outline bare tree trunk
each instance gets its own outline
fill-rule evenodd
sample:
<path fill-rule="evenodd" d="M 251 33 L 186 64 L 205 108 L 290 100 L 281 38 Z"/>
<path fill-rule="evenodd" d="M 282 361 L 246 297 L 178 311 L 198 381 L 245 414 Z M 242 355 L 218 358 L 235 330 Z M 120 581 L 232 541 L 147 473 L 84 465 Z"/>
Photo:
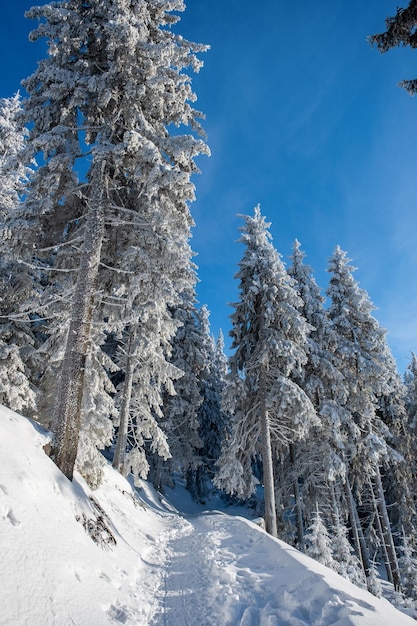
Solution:
<path fill-rule="evenodd" d="M 296 475 L 294 482 L 294 491 L 295 505 L 296 517 L 297 535 L 297 539 L 298 549 L 305 552 L 304 538 L 303 517 L 302 510 L 302 506 L 299 488 L 298 477 Z M 290 444 L 289 448 L 290 454 L 290 459 L 293 469 L 295 465 L 295 455 L 294 444 Z"/>
<path fill-rule="evenodd" d="M 131 326 L 129 333 L 126 359 L 126 367 L 121 406 L 120 413 L 120 421 L 116 447 L 112 466 L 120 472 L 123 472 L 125 460 L 127 438 L 129 419 L 130 405 L 132 392 L 134 369 L 134 359 L 132 353 L 132 348 L 134 337 L 134 331 Z"/>
<path fill-rule="evenodd" d="M 264 482 L 265 506 L 265 523 L 267 532 L 277 538 L 276 504 L 275 503 L 275 487 L 273 469 L 272 450 L 270 433 L 269 416 L 266 407 L 266 394 L 264 365 L 261 364 L 260 378 L 259 385 L 260 413 L 262 444 L 263 478 Z"/>
<path fill-rule="evenodd" d="M 371 489 L 372 497 L 376 520 L 378 533 L 380 540 L 383 553 L 384 563 L 388 581 L 393 584 L 394 583 L 393 576 L 391 568 L 390 561 L 387 549 L 386 542 L 384 535 L 379 511 L 372 483 L 370 485 Z"/>
<path fill-rule="evenodd" d="M 72 302 L 70 322 L 61 374 L 58 386 L 57 401 L 55 412 L 55 424 L 57 440 L 57 446 L 54 456 L 55 463 L 68 479 L 72 480 L 77 453 L 81 420 L 81 408 L 85 361 L 90 340 L 91 322 L 93 308 L 94 288 L 100 261 L 101 250 L 104 234 L 104 204 L 105 198 L 104 163 L 100 163 L 95 166 L 92 176 L 92 196 L 90 200 L 91 205 L 86 217 L 84 240 L 77 280 Z"/>
<path fill-rule="evenodd" d="M 371 564 L 362 528 L 356 506 L 351 489 L 348 478 L 346 477 L 344 484 L 345 493 L 349 514 L 353 536 L 355 550 L 367 580 L 370 577 L 371 573 Z"/>
<path fill-rule="evenodd" d="M 392 581 L 396 590 L 400 590 L 401 584 L 401 580 L 398 562 L 393 539 L 390 522 L 387 510 L 379 467 L 377 465 L 375 478 L 376 500 L 382 528 L 384 542 L 387 553 L 392 574 Z"/>

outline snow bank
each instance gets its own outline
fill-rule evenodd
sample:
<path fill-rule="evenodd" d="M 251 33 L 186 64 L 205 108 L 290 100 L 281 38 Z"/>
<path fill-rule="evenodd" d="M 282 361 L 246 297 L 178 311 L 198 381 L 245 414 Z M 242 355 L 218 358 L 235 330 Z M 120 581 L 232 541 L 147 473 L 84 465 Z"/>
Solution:
<path fill-rule="evenodd" d="M 158 568 L 153 568 L 146 564 L 146 557 L 154 548 L 170 520 L 137 500 L 129 483 L 109 467 L 106 468 L 105 481 L 99 490 L 92 492 L 78 474 L 73 483 L 67 480 L 41 449 L 49 440 L 47 432 L 33 422 L 19 416 L 5 408 L 0 408 L 0 542 L 1 558 L 0 586 L 4 600 L 0 615 L 0 624 L 7 626 L 70 626 L 98 626 L 119 623 L 149 624 L 157 605 L 153 595 Z M 96 519 L 100 513 L 90 500 L 91 495 L 110 518 L 106 523 L 116 539 L 116 546 L 105 549 L 94 543 L 81 524 L 83 520 Z"/>

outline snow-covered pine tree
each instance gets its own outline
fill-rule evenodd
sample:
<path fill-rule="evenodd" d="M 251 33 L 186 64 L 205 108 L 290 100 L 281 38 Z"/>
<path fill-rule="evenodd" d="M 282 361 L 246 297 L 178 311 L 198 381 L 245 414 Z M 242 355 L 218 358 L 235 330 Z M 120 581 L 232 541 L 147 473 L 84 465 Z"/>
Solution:
<path fill-rule="evenodd" d="M 35 340 L 29 316 L 18 314 L 20 300 L 30 298 L 34 292 L 34 287 L 24 266 L 19 266 L 16 261 L 8 260 L 9 232 L 7 225 L 13 219 L 30 172 L 22 160 L 26 132 L 21 121 L 21 100 L 19 94 L 11 98 L 0 99 L 0 306 L 1 310 L 0 323 L 0 403 L 16 411 L 32 412 L 35 408 L 36 395 L 32 377 L 27 362 L 34 348 Z"/>
<path fill-rule="evenodd" d="M 414 484 L 417 477 L 417 395 L 417 356 L 412 352 L 410 362 L 406 370 L 404 377 L 405 388 L 406 390 L 405 404 L 407 415 L 407 435 L 409 452 L 405 454 L 406 461 L 412 476 L 412 481 Z"/>
<path fill-rule="evenodd" d="M 312 328 L 306 347 L 307 361 L 300 372 L 295 373 L 297 381 L 307 394 L 314 406 L 320 419 L 320 423 L 311 428 L 308 438 L 293 446 L 291 450 L 292 454 L 288 461 L 288 471 L 284 473 L 294 486 L 291 490 L 295 497 L 298 533 L 298 545 L 303 546 L 302 529 L 302 517 L 310 518 L 313 508 L 317 503 L 323 512 L 336 508 L 327 520 L 329 524 L 334 517 L 340 525 L 340 497 L 335 497 L 340 491 L 340 481 L 344 479 L 346 469 L 342 458 L 344 446 L 342 431 L 342 425 L 348 414 L 344 406 L 346 399 L 346 390 L 343 383 L 343 376 L 336 366 L 335 350 L 337 343 L 337 338 L 324 309 L 324 299 L 314 278 L 311 267 L 303 263 L 305 255 L 296 239 L 293 248 L 292 262 L 288 270 L 289 275 L 294 279 L 296 289 L 303 301 L 301 312 Z"/>
<path fill-rule="evenodd" d="M 365 578 L 359 560 L 354 556 L 352 547 L 347 537 L 347 528 L 337 520 L 333 521 L 331 530 L 329 530 L 324 518 L 317 504 L 312 517 L 312 521 L 305 536 L 306 546 L 307 544 L 306 553 L 311 557 L 335 571 L 345 578 L 361 587 L 365 587 Z"/>
<path fill-rule="evenodd" d="M 331 539 L 328 531 L 322 519 L 319 509 L 317 504 L 312 523 L 309 528 L 305 538 L 307 545 L 307 554 L 324 565 L 333 569 L 337 569 L 334 563 Z"/>
<path fill-rule="evenodd" d="M 169 361 L 184 374 L 174 383 L 175 395 L 167 396 L 164 408 L 165 424 L 170 450 L 173 458 L 172 463 L 177 471 L 181 471 L 185 477 L 196 470 L 200 462 L 199 457 L 199 450 L 204 446 L 199 434 L 200 427 L 199 414 L 203 399 L 202 380 L 209 364 L 206 341 L 200 322 L 199 312 L 196 306 L 195 290 L 191 286 L 182 293 L 181 303 L 173 309 L 173 316 L 178 324 L 178 329 L 172 340 L 172 353 Z"/>
<path fill-rule="evenodd" d="M 19 204 L 31 171 L 25 164 L 23 160 L 23 151 L 27 133 L 22 120 L 22 113 L 21 96 L 17 94 L 13 97 L 0 99 L 0 223 L 3 224 L 4 219 L 9 217 Z M 7 236 L 7 231 L 2 227 L 2 234 L 3 246 Z"/>
<path fill-rule="evenodd" d="M 119 386 L 120 421 L 114 466 L 126 473 L 131 468 L 136 476 L 147 476 L 150 456 L 159 467 L 161 460 L 171 457 L 165 436 L 157 422 L 163 419 L 162 409 L 165 397 L 175 393 L 173 384 L 182 374 L 170 361 L 171 343 L 180 323 L 171 313 L 181 301 L 181 293 L 196 283 L 195 273 L 189 241 L 192 222 L 188 210 L 188 204 L 194 197 L 194 190 L 188 175 L 172 180 L 170 176 L 160 177 L 156 188 L 154 175 L 140 179 L 141 187 L 136 188 L 132 183 L 130 190 L 125 190 L 124 209 L 115 219 L 115 225 L 131 224 L 137 219 L 136 229 L 131 228 L 125 233 L 122 247 L 117 236 L 110 235 L 104 251 L 109 261 L 103 271 L 107 273 L 109 285 L 114 281 L 114 272 L 110 267 L 111 257 L 119 256 L 121 267 L 130 268 L 119 272 L 111 295 L 103 305 L 103 312 L 114 332 L 121 337 L 118 359 L 124 373 L 124 380 Z"/>
<path fill-rule="evenodd" d="M 331 538 L 333 562 L 331 567 L 338 573 L 360 587 L 366 586 L 364 573 L 359 560 L 355 555 L 348 537 L 348 528 L 338 519 L 332 527 Z"/>
<path fill-rule="evenodd" d="M 407 389 L 398 373 L 395 361 L 386 342 L 386 378 L 388 385 L 388 390 L 378 398 L 378 415 L 383 423 L 388 427 L 390 435 L 389 444 L 394 454 L 391 455 L 390 462 L 383 467 L 382 480 L 390 516 L 390 520 L 394 535 L 400 537 L 404 532 L 409 536 L 414 535 L 417 518 L 413 492 L 415 461 L 415 455 L 412 450 L 413 446 L 412 428 L 410 428 L 410 418 L 406 406 Z"/>
<path fill-rule="evenodd" d="M 202 445 L 197 451 L 198 459 L 196 467 L 190 469 L 187 474 L 187 487 L 195 499 L 203 502 L 212 489 L 212 483 L 215 473 L 215 465 L 221 454 L 222 445 L 227 427 L 227 415 L 222 406 L 222 398 L 225 381 L 227 362 L 223 350 L 225 344 L 221 333 L 216 343 L 210 333 L 209 314 L 207 307 L 203 306 L 197 312 L 198 324 L 205 355 L 206 364 L 200 375 L 200 387 L 202 399 L 198 414 L 200 440 Z"/>
<path fill-rule="evenodd" d="M 125 379 L 120 385 L 118 400 L 120 407 L 120 423 L 113 465 L 125 474 L 132 472 L 134 478 L 147 478 L 149 470 L 149 452 L 165 460 L 171 457 L 166 435 L 158 422 L 163 419 L 162 407 L 165 393 L 174 394 L 173 382 L 183 374 L 167 361 L 166 346 L 160 337 L 164 337 L 164 328 L 170 321 L 157 310 L 152 312 L 148 310 L 138 323 L 130 326 L 127 332 L 122 355 L 120 359 L 124 372 Z"/>
<path fill-rule="evenodd" d="M 415 545 L 412 545 L 411 541 L 406 536 L 403 532 L 400 550 L 399 566 L 401 574 L 401 590 L 406 597 L 413 601 L 417 601 L 417 558 Z"/>
<path fill-rule="evenodd" d="M 116 420 L 118 412 L 115 405 L 114 398 L 116 391 L 110 377 L 118 369 L 114 362 L 103 350 L 99 345 L 104 345 L 105 339 L 100 340 L 90 341 L 86 362 L 81 412 L 81 426 L 76 459 L 76 468 L 93 489 L 99 486 L 102 480 L 105 461 L 101 451 L 110 446 L 113 440 L 113 419 Z M 97 333 L 97 328 L 94 328 L 94 333 Z"/>
<path fill-rule="evenodd" d="M 378 505 L 378 509 L 375 513 L 380 518 L 383 533 L 381 539 L 389 556 L 389 563 L 394 585 L 398 587 L 400 583 L 397 559 L 383 491 L 380 471 L 381 465 L 396 461 L 396 454 L 389 444 L 392 435 L 378 414 L 378 399 L 390 391 L 387 375 L 387 354 L 385 334 L 372 314 L 374 307 L 370 301 L 367 293 L 359 287 L 352 274 L 354 269 L 350 266 L 346 253 L 337 246 L 329 264 L 330 279 L 328 294 L 331 299 L 328 315 L 338 339 L 337 352 L 339 359 L 339 369 L 343 372 L 347 395 L 345 407 L 350 413 L 351 419 L 344 423 L 344 436 L 346 459 L 349 469 L 345 482 L 347 503 L 349 507 L 352 524 L 356 523 L 360 539 L 362 531 L 355 505 L 360 502 L 372 511 L 375 501 Z M 360 547 L 367 577 L 371 576 L 370 560 L 366 554 L 366 546 L 362 539 Z M 351 488 L 356 496 L 356 503 L 349 492 Z"/>
<path fill-rule="evenodd" d="M 240 300 L 233 307 L 231 335 L 233 339 L 232 347 L 235 351 L 229 362 L 234 380 L 229 387 L 229 392 L 235 393 L 233 431 L 220 460 L 216 484 L 229 492 L 246 497 L 253 491 L 255 482 L 251 469 L 252 460 L 260 455 L 262 459 L 265 494 L 265 518 L 267 531 L 276 537 L 277 531 L 273 465 L 279 454 L 292 443 L 306 436 L 312 424 L 318 421 L 311 402 L 303 390 L 291 379 L 291 375 L 305 364 L 307 338 L 310 328 L 300 312 L 302 303 L 282 262 L 280 256 L 272 245 L 269 227 L 257 206 L 253 216 L 243 216 L 245 223 L 241 229 L 242 235 L 240 241 L 246 246 L 236 277 L 240 280 L 239 289 Z"/>
<path fill-rule="evenodd" d="M 56 420 L 57 440 L 56 461 L 64 473 L 71 479 L 77 451 L 81 414 L 84 368 L 90 340 L 93 313 L 97 315 L 97 304 L 105 298 L 117 298 L 116 283 L 124 273 L 135 269 L 120 266 L 120 259 L 126 260 L 125 236 L 127 232 L 143 232 L 142 207 L 152 207 L 166 224 L 172 219 L 188 230 L 192 224 L 187 203 L 195 194 L 189 176 L 196 171 L 194 156 L 207 150 L 204 142 L 191 135 L 170 134 L 170 126 L 191 126 L 198 131 L 198 114 L 189 103 L 195 99 L 185 69 L 189 67 L 197 71 L 201 65 L 195 55 L 206 47 L 190 43 L 172 32 L 171 27 L 179 18 L 171 12 L 184 10 L 182 0 L 160 2 L 156 0 L 89 0 L 80 4 L 77 0 L 62 0 L 31 9 L 27 16 L 41 20 L 31 39 L 48 38 L 48 56 L 24 83 L 29 96 L 25 101 L 26 119 L 31 125 L 29 141 L 30 154 L 43 153 L 43 162 L 32 182 L 29 195 L 20 214 L 19 229 L 14 229 L 14 252 L 36 266 L 43 262 L 51 267 L 49 284 L 58 275 L 69 284 L 70 322 L 57 397 Z M 126 197 L 136 199 L 126 206 Z M 87 169 L 79 178 L 75 172 Z M 175 239 L 176 231 L 167 246 Z"/>

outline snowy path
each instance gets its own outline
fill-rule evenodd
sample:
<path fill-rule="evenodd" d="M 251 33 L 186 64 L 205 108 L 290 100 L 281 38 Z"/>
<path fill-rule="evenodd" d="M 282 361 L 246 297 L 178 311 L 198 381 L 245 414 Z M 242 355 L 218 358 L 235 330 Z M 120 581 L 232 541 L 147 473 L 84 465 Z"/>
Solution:
<path fill-rule="evenodd" d="M 179 518 L 175 529 L 171 529 L 167 537 L 165 569 L 160 588 L 157 592 L 161 603 L 161 609 L 152 623 L 153 626 L 207 626 L 223 624 L 242 624 L 239 615 L 239 595 L 233 591 L 233 574 L 231 567 L 237 556 L 221 545 L 226 537 L 216 514 L 207 514 L 202 516 Z M 226 615 L 231 599 L 234 606 L 233 615 Z"/>
<path fill-rule="evenodd" d="M 391 606 L 387 604 L 387 622 L 381 622 L 381 614 L 377 615 L 366 593 L 352 587 L 353 595 L 345 582 L 341 586 L 337 576 L 321 577 L 294 558 L 295 551 L 288 547 L 283 548 L 263 532 L 241 518 L 232 518 L 221 514 L 209 513 L 201 516 L 178 518 L 175 528 L 171 527 L 165 548 L 165 569 L 156 593 L 161 607 L 151 622 L 152 626 L 297 626 L 362 625 L 371 626 L 394 625 L 388 613 Z"/>
<path fill-rule="evenodd" d="M 190 522 L 180 518 L 177 527 L 171 533 L 171 538 L 168 544 L 167 559 L 161 588 L 157 593 L 161 601 L 161 612 L 157 615 L 154 623 L 163 626 L 170 626 L 174 624 L 182 624 L 186 626 L 208 624 L 206 603 L 201 601 L 208 597 L 211 583 L 207 562 L 207 539 L 203 530 L 198 520 Z"/>

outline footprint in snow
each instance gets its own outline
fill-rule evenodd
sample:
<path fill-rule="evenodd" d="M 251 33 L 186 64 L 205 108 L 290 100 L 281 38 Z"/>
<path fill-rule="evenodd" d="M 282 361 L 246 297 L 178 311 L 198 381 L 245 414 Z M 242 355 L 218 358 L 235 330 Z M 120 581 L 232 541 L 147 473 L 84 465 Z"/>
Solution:
<path fill-rule="evenodd" d="M 8 509 L 7 512 L 2 514 L 3 519 L 8 521 L 14 526 L 19 526 L 21 523 L 16 517 L 13 512 L 12 509 Z"/>

